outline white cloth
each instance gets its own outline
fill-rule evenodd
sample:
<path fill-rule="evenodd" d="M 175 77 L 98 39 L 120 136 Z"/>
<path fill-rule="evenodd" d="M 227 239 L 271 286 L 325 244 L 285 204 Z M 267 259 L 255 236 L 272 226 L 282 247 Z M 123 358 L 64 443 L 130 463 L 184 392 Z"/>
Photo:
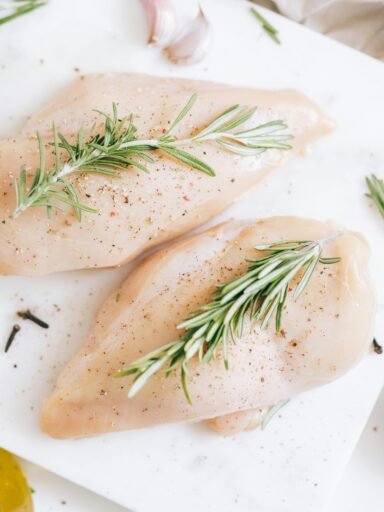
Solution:
<path fill-rule="evenodd" d="M 271 8 L 292 19 L 338 40 L 368 54 L 384 61 L 384 1 L 349 0 L 254 0 L 252 2 Z"/>

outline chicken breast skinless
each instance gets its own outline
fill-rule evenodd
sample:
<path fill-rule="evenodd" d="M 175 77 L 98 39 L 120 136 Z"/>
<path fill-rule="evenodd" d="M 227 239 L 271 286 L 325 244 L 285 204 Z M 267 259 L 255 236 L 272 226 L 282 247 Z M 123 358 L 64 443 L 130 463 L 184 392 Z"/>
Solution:
<path fill-rule="evenodd" d="M 331 129 L 331 122 L 311 101 L 301 94 L 293 91 L 266 91 L 226 86 L 199 81 L 126 74 L 97 74 L 80 78 L 52 103 L 30 118 L 20 136 L 0 142 L 0 191 L 2 199 L 0 207 L 0 274 L 38 275 L 74 269 L 117 266 L 130 260 L 147 249 L 178 236 L 207 221 L 224 210 L 234 201 L 257 185 L 261 179 L 291 156 L 303 152 L 310 143 Z M 99 214 L 85 213 L 80 223 L 69 206 L 64 212 L 53 211 L 50 220 L 45 208 L 29 208 L 16 219 L 10 217 L 15 208 L 14 178 L 19 176 L 21 164 L 25 164 L 30 180 L 39 164 L 38 144 L 35 133 L 38 129 L 46 143 L 46 169 L 52 168 L 54 158 L 52 146 L 52 122 L 71 141 L 82 125 L 85 134 L 95 122 L 100 128 L 104 118 L 92 109 L 111 113 L 113 102 L 117 103 L 119 116 L 123 117 L 133 112 L 140 139 L 161 135 L 195 91 L 199 98 L 192 110 L 175 131 L 176 137 L 186 137 L 203 128 L 227 108 L 238 103 L 257 108 L 256 114 L 242 127 L 248 127 L 273 120 L 282 120 L 288 125 L 287 133 L 293 135 L 292 150 L 270 149 L 258 156 L 241 156 L 233 154 L 210 142 L 184 148 L 212 166 L 216 172 L 216 177 L 211 177 L 174 160 L 169 156 L 153 153 L 156 162 L 146 164 L 150 173 L 145 173 L 132 167 L 122 172 L 121 180 L 93 174 L 72 175 L 69 179 L 78 191 L 81 202 L 98 210 Z"/>
<path fill-rule="evenodd" d="M 116 303 L 116 291 L 107 301 L 99 313 L 85 346 L 64 369 L 51 396 L 45 401 L 41 416 L 41 428 L 49 435 L 60 438 L 87 436 L 108 432 L 145 427 L 162 423 L 209 420 L 215 431 L 225 434 L 252 427 L 260 421 L 260 411 L 309 389 L 330 382 L 348 371 L 366 352 L 372 341 L 376 303 L 375 294 L 368 270 L 369 249 L 362 235 L 348 231 L 324 246 L 324 257 L 341 256 L 341 261 L 332 265 L 318 264 L 311 280 L 298 300 L 294 301 L 290 292 L 282 315 L 282 330 L 276 334 L 273 320 L 265 330 L 260 330 L 260 324 L 246 320 L 242 337 L 229 347 L 229 369 L 225 370 L 220 349 L 217 359 L 207 364 L 201 364 L 196 357 L 190 361 L 188 376 L 192 405 L 188 403 L 181 388 L 179 371 L 165 378 L 163 370 L 156 373 L 132 399 L 127 396 L 133 377 L 115 378 L 116 373 L 130 363 L 162 345 L 178 339 L 182 332 L 175 327 L 199 307 L 210 302 L 216 285 L 228 282 L 245 271 L 248 265 L 246 258 L 260 257 L 262 253 L 255 250 L 255 246 L 289 240 L 318 240 L 330 236 L 341 228 L 337 224 L 294 217 L 275 217 L 257 221 L 230 221 L 195 236 L 177 242 L 147 258 L 131 274 L 118 291 L 121 299 Z"/>

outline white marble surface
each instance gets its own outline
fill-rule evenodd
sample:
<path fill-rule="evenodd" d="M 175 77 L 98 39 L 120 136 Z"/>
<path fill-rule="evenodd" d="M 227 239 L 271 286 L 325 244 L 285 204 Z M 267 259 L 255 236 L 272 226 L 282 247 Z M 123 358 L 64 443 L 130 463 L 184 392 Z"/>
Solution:
<path fill-rule="evenodd" d="M 384 393 L 382 393 L 377 403 L 341 481 L 325 512 L 360 512 L 367 509 L 371 512 L 382 512 L 384 505 L 384 488 L 382 481 L 384 470 Z M 24 466 L 31 484 L 35 492 L 33 498 L 36 510 L 40 512 L 91 512 L 127 512 L 127 509 L 106 500 L 86 490 L 29 463 L 24 462 Z"/>
<path fill-rule="evenodd" d="M 384 391 L 380 397 L 369 420 L 350 462 L 348 465 L 335 495 L 332 499 L 326 512 L 360 512 L 365 509 L 371 512 L 382 512 L 384 509 L 384 488 L 383 484 L 384 466 Z"/>
<path fill-rule="evenodd" d="M 0 444 L 66 477 L 140 512 L 152 512 L 153 508 L 173 512 L 183 507 L 183 512 L 220 510 L 224 512 L 316 512 L 322 510 L 341 476 L 384 380 L 383 359 L 370 355 L 352 372 L 336 383 L 297 398 L 286 407 L 265 432 L 245 433 L 233 438 L 220 439 L 200 426 L 170 426 L 75 441 L 58 442 L 43 436 L 38 430 L 38 409 L 63 364 L 80 346 L 99 305 L 129 269 L 67 274 L 38 279 L 0 278 L 0 337 L 5 338 L 14 319 L 14 311 L 26 303 L 52 322 L 52 328 L 45 334 L 32 325 L 25 326 L 8 355 L 0 354 Z M 384 159 L 381 122 L 383 105 L 384 76 L 381 64 L 278 17 L 269 15 L 281 32 L 283 46 L 276 46 L 265 36 L 248 12 L 247 4 L 234 0 L 207 0 L 202 3 L 215 24 L 215 45 L 209 57 L 203 64 L 189 68 L 174 68 L 155 51 L 144 46 L 144 19 L 137 2 L 97 0 L 51 0 L 49 6 L 0 29 L 0 136 L 15 132 L 25 116 L 47 101 L 77 74 L 75 67 L 82 71 L 139 71 L 203 78 L 262 87 L 294 87 L 302 90 L 319 102 L 339 124 L 335 133 L 315 146 L 311 158 L 296 160 L 276 174 L 256 193 L 227 212 L 225 216 L 248 217 L 276 214 L 295 214 L 325 218 L 332 217 L 366 234 L 375 250 L 372 264 L 378 281 L 384 282 L 382 221 L 363 196 L 365 173 L 382 171 Z M 379 299 L 384 303 L 383 288 Z"/>

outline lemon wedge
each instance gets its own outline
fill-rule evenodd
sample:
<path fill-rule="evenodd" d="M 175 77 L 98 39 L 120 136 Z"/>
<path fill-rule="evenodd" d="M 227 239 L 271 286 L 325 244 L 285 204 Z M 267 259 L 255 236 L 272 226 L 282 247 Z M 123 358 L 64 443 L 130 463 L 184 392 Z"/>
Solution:
<path fill-rule="evenodd" d="M 0 449 L 0 512 L 33 512 L 33 507 L 30 488 L 24 475 L 15 457 L 7 451 Z"/>

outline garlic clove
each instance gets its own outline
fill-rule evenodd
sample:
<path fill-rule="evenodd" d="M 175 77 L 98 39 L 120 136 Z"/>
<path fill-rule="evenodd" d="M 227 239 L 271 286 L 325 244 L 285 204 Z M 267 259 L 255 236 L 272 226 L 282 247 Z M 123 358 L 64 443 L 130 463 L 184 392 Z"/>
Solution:
<path fill-rule="evenodd" d="M 212 42 L 212 28 L 200 6 L 198 16 L 190 22 L 180 34 L 180 35 L 176 37 L 169 46 L 164 49 L 165 56 L 175 64 L 184 65 L 194 64 L 201 61 L 205 57 L 209 50 Z"/>
<path fill-rule="evenodd" d="M 149 28 L 148 45 L 163 47 L 170 43 L 176 32 L 178 26 L 176 11 L 171 0 L 141 0 L 141 3 L 146 12 Z"/>

